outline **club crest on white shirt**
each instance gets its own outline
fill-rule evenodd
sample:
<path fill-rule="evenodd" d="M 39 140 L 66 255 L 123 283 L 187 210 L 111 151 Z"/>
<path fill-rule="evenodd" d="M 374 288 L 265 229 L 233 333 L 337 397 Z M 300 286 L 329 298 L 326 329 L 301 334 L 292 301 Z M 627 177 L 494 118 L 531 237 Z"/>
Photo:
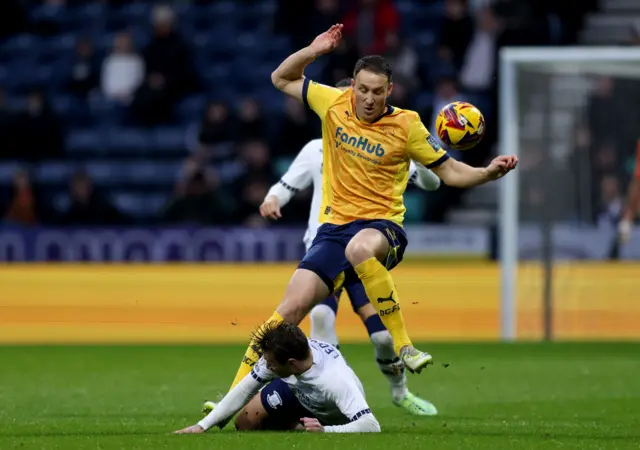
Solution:
<path fill-rule="evenodd" d="M 267 397 L 267 401 L 270 406 L 274 409 L 277 409 L 279 405 L 280 406 L 283 405 L 283 402 L 279 394 L 279 393 L 274 391 L 272 394 L 268 394 Z"/>

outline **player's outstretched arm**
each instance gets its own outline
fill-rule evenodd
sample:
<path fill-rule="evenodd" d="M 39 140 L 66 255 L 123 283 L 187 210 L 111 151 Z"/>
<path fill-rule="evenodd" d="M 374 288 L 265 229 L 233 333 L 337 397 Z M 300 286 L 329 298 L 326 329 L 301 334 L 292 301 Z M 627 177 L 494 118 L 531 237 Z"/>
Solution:
<path fill-rule="evenodd" d="M 340 381 L 336 381 L 331 387 L 332 392 L 336 405 L 343 415 L 350 419 L 350 422 L 344 425 L 325 426 L 318 429 L 314 421 L 303 423 L 307 431 L 316 431 L 337 433 L 364 432 L 380 432 L 381 428 L 379 423 L 371 411 L 363 394 L 355 383 L 346 378 Z"/>
<path fill-rule="evenodd" d="M 317 58 L 322 55 L 328 53 L 337 47 L 342 37 L 341 33 L 343 26 L 342 24 L 335 24 L 330 29 L 316 37 L 311 44 L 286 58 L 272 74 L 271 79 L 274 86 L 281 91 L 301 101 L 304 101 L 303 94 L 304 69 Z"/>
<path fill-rule="evenodd" d="M 443 182 L 450 186 L 464 188 L 476 186 L 500 178 L 516 167 L 518 161 L 516 156 L 500 156 L 494 159 L 489 166 L 482 168 L 474 168 L 452 158 L 444 151 L 435 139 L 428 131 L 417 114 L 412 112 L 413 117 L 409 126 L 408 147 L 408 156 L 414 161 L 433 171 Z"/>
<path fill-rule="evenodd" d="M 224 424 L 246 405 L 259 391 L 266 383 L 266 381 L 259 381 L 249 374 L 236 385 L 221 401 L 212 412 L 195 425 L 176 431 L 175 434 L 194 434 L 203 433 L 212 427 L 216 425 Z"/>
<path fill-rule="evenodd" d="M 480 168 L 475 168 L 451 158 L 449 158 L 441 164 L 432 168 L 433 172 L 443 181 L 449 186 L 463 188 L 468 188 L 480 185 L 501 178 L 517 166 L 518 160 L 516 156 L 510 155 L 503 155 L 495 158 L 488 167 Z"/>
<path fill-rule="evenodd" d="M 281 218 L 281 214 L 280 209 L 286 205 L 296 193 L 307 188 L 312 182 L 312 176 L 313 162 L 312 153 L 317 151 L 317 139 L 306 144 L 298 154 L 286 172 L 276 184 L 272 185 L 260 207 L 260 213 L 263 217 L 276 220 Z"/>

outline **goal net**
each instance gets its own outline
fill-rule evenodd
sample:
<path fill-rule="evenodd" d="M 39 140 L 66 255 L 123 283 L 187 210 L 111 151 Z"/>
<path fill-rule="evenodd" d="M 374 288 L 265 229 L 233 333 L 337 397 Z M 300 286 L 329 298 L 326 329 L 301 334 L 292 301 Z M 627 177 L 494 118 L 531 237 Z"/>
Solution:
<path fill-rule="evenodd" d="M 640 238 L 637 229 L 630 242 L 620 245 L 616 234 L 617 221 L 635 165 L 636 150 L 640 136 L 640 48 L 601 48 L 525 49 L 507 48 L 501 52 L 500 83 L 500 141 L 502 154 L 516 153 L 520 158 L 519 169 L 500 181 L 499 251 L 502 269 L 501 282 L 502 334 L 504 339 L 640 339 L 640 261 Z"/>

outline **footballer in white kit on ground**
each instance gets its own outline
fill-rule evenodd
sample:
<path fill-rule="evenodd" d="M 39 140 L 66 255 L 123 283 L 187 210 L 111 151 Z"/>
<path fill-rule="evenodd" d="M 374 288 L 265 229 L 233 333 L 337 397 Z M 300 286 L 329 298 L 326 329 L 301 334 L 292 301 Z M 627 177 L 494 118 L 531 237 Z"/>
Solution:
<path fill-rule="evenodd" d="M 346 362 L 339 350 L 330 344 L 307 338 L 302 330 L 294 325 L 284 322 L 267 325 L 254 336 L 255 342 L 262 355 L 249 374 L 237 384 L 207 416 L 195 425 L 179 430 L 177 434 L 195 434 L 202 433 L 214 426 L 222 427 L 240 411 L 235 420 L 236 427 L 239 431 L 262 430 L 298 430 L 312 432 L 380 432 L 380 426 L 366 401 L 362 384 L 356 375 Z"/>
<path fill-rule="evenodd" d="M 322 201 L 322 175 L 323 153 L 322 138 L 311 141 L 303 147 L 279 182 L 272 186 L 260 208 L 262 216 L 277 220 L 281 215 L 280 209 L 289 202 L 296 193 L 313 185 L 313 193 L 307 229 L 303 239 L 308 252 L 319 227 L 319 212 Z M 390 383 L 393 403 L 416 415 L 436 415 L 437 411 L 433 404 L 414 395 L 407 388 L 403 364 L 395 352 L 391 336 L 382 323 L 375 309 L 370 303 L 361 283 L 346 290 L 354 310 L 361 318 L 375 347 L 376 359 L 380 369 Z M 338 340 L 335 328 L 336 316 L 341 292 L 337 292 L 313 308 L 310 314 L 311 324 L 311 338 L 320 340 L 338 347 Z M 427 191 L 436 191 L 440 185 L 440 179 L 431 171 L 411 161 L 410 166 L 409 182 Z M 351 78 L 338 82 L 337 87 L 343 89 L 351 86 Z"/>

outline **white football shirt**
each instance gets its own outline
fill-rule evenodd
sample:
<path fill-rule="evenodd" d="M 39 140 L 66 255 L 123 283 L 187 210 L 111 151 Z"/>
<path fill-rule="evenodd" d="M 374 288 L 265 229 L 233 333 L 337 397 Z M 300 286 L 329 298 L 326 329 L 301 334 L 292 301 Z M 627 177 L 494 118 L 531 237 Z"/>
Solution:
<path fill-rule="evenodd" d="M 363 386 L 340 352 L 333 345 L 309 338 L 309 345 L 312 353 L 313 363 L 310 369 L 302 374 L 281 379 L 289 386 L 300 403 L 319 420 L 323 423 L 325 432 L 343 433 L 350 432 L 380 432 L 380 425 L 370 409 L 365 398 Z M 278 377 L 267 366 L 264 358 L 260 358 L 248 375 L 244 377 L 199 424 L 205 431 L 215 425 L 223 426 L 239 411 L 270 381 Z M 283 402 L 282 398 L 275 392 L 266 398 L 274 410 Z"/>
<path fill-rule="evenodd" d="M 313 365 L 309 370 L 300 375 L 294 375 L 281 379 L 287 383 L 300 403 L 323 423 L 327 425 L 343 425 L 354 421 L 367 414 L 372 414 L 366 401 L 362 384 L 354 372 L 348 365 L 339 350 L 327 343 L 311 339 L 309 343 L 313 357 Z M 252 375 L 258 382 L 266 382 L 278 377 L 267 368 L 265 360 L 261 358 L 252 370 Z M 278 398 L 272 400 L 277 404 Z"/>
<path fill-rule="evenodd" d="M 301 150 L 279 182 L 271 187 L 266 197 L 273 195 L 279 199 L 280 207 L 286 205 L 295 194 L 313 184 L 313 192 L 307 229 L 303 240 L 308 251 L 320 225 L 319 220 L 319 211 L 322 201 L 322 174 L 323 156 L 322 139 L 315 139 L 306 144 Z M 428 169 L 411 160 L 409 182 L 425 190 L 432 191 L 437 189 L 440 184 L 439 178 Z"/>

